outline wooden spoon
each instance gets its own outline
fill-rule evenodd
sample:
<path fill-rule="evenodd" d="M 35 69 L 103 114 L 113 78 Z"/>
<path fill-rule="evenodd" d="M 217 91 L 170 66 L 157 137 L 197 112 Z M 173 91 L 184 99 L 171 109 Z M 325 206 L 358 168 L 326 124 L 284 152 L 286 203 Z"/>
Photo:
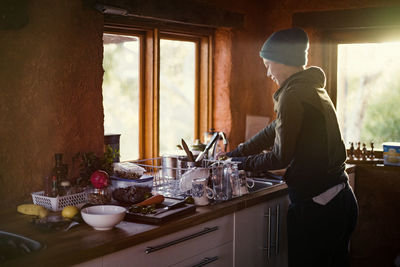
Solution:
<path fill-rule="evenodd" d="M 182 143 L 182 145 L 187 155 L 190 162 L 194 162 L 195 161 L 194 157 L 192 153 L 189 149 L 185 141 L 183 140 L 185 139 L 181 139 Z"/>

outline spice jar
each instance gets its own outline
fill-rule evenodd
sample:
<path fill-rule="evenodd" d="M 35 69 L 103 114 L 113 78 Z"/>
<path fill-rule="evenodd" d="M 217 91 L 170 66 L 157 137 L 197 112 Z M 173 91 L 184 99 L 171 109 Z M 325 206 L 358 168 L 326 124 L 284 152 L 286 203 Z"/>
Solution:
<path fill-rule="evenodd" d="M 62 181 L 61 181 L 60 185 L 58 189 L 59 189 L 59 195 L 62 196 L 69 195 L 70 193 L 71 188 L 71 184 L 70 181 L 66 180 Z"/>

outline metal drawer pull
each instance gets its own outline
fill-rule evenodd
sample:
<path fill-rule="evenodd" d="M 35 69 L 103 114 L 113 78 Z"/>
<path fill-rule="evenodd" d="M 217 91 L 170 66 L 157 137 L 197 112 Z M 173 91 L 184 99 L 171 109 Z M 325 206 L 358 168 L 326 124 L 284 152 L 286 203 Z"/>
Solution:
<path fill-rule="evenodd" d="M 216 256 L 211 258 L 207 257 L 203 258 L 202 261 L 197 264 L 193 265 L 192 267 L 199 267 L 204 266 L 208 264 L 217 260 L 218 260 L 218 256 Z"/>
<path fill-rule="evenodd" d="M 276 209 L 276 226 L 275 243 L 275 254 L 278 255 L 279 251 L 279 244 L 280 226 L 280 206 L 281 205 L 277 204 Z"/>
<path fill-rule="evenodd" d="M 265 247 L 262 249 L 267 251 L 267 255 L 268 259 L 269 260 L 271 256 L 271 224 L 271 208 L 268 208 L 268 214 L 265 214 L 264 217 L 268 217 L 268 228 L 267 241 L 267 245 L 266 249 Z"/>
<path fill-rule="evenodd" d="M 153 247 L 147 247 L 145 251 L 146 254 L 148 254 L 156 251 L 185 241 L 214 231 L 218 230 L 219 227 L 217 226 L 209 228 L 209 227 L 204 228 L 204 230 L 198 232 L 181 238 Z"/>

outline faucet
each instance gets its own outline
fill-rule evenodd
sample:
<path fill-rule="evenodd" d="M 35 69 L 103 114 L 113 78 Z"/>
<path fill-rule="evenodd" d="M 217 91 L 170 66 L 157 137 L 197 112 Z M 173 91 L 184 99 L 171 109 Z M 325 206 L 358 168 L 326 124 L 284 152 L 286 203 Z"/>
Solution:
<path fill-rule="evenodd" d="M 224 147 L 224 151 L 226 151 L 228 143 L 228 141 L 224 132 L 215 132 L 211 140 L 207 145 L 203 152 L 200 153 L 196 159 L 196 162 L 200 161 L 204 158 L 210 157 L 208 158 L 213 159 L 215 159 L 217 144 L 218 143 L 217 141 L 221 139 L 223 140 Z M 209 151 L 212 150 L 211 156 L 209 156 Z"/>
<path fill-rule="evenodd" d="M 226 135 L 224 132 L 219 132 L 220 139 L 221 138 L 222 138 L 224 146 L 224 151 L 225 151 L 227 150 L 228 142 Z"/>

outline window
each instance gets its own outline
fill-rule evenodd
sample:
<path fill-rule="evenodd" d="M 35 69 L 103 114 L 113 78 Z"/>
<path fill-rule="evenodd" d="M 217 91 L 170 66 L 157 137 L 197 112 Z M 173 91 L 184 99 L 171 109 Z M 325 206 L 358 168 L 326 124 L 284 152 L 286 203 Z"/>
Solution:
<path fill-rule="evenodd" d="M 179 28 L 156 27 L 147 25 L 124 25 L 107 22 L 103 36 L 104 50 L 103 66 L 104 70 L 103 88 L 104 124 L 105 134 L 121 134 L 120 141 L 120 160 L 123 161 L 156 157 L 165 153 L 175 151 L 182 137 L 189 143 L 200 138 L 200 133 L 205 131 L 211 127 L 211 88 L 210 84 L 211 70 L 210 57 L 211 59 L 210 46 L 212 33 L 201 30 L 196 31 Z"/>
<path fill-rule="evenodd" d="M 104 133 L 107 134 L 121 134 L 120 139 L 120 159 L 122 160 L 138 158 L 139 154 L 139 79 L 140 45 L 140 38 L 135 36 L 119 35 L 105 33 L 103 37 L 104 52 L 103 61 L 104 74 L 103 81 Z"/>
<path fill-rule="evenodd" d="M 336 107 L 340 126 L 346 146 L 350 148 L 350 142 L 365 144 L 370 150 L 370 143 L 374 141 L 374 150 L 382 151 L 382 142 L 400 140 L 400 118 L 395 108 L 400 99 L 400 80 L 398 76 L 400 69 L 400 56 L 398 52 L 400 48 L 400 29 L 394 28 L 382 28 L 380 29 L 346 30 L 329 31 L 324 33 L 324 55 L 326 60 L 323 67 L 327 73 L 327 89 Z"/>
<path fill-rule="evenodd" d="M 344 139 L 349 145 L 349 142 L 360 142 L 369 145 L 372 140 L 375 147 L 382 148 L 382 143 L 386 141 L 400 141 L 400 114 L 397 110 L 400 102 L 400 79 L 398 74 L 400 73 L 400 42 L 394 43 L 373 43 L 351 44 L 338 44 L 337 106 L 338 117 L 341 127 Z"/>
<path fill-rule="evenodd" d="M 180 138 L 187 140 L 194 140 L 195 111 L 194 113 L 195 102 L 195 42 L 161 39 L 160 46 L 160 139 L 160 154 L 167 153 L 176 149 L 176 144 L 180 144 Z"/>

